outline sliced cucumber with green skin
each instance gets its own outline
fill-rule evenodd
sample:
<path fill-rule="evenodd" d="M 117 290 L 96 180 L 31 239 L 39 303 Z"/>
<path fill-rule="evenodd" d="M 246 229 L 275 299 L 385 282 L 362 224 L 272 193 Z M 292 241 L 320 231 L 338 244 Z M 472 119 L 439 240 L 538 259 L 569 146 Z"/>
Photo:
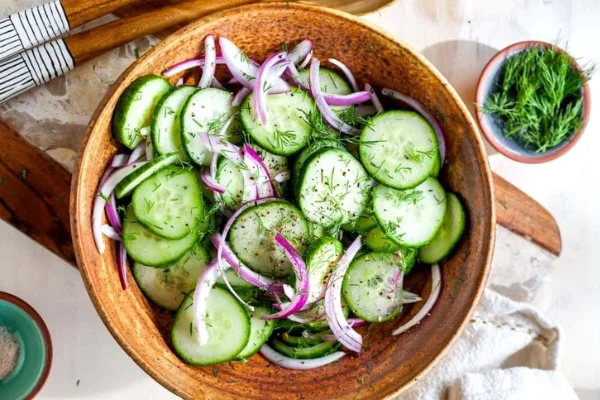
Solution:
<path fill-rule="evenodd" d="M 326 235 L 327 234 L 326 229 L 322 226 L 313 222 L 308 221 L 310 242 L 312 242 Z"/>
<path fill-rule="evenodd" d="M 145 226 L 157 235 L 170 239 L 180 239 L 188 235 L 191 230 L 197 229 L 200 221 L 203 217 L 204 210 L 203 199 L 196 173 L 190 169 L 174 166 L 167 166 L 150 177 L 137 186 L 132 197 L 132 205 L 137 219 Z"/>
<path fill-rule="evenodd" d="M 116 197 L 120 199 L 132 193 L 136 187 L 151 176 L 165 167 L 179 162 L 179 157 L 177 153 L 170 153 L 155 158 L 140 167 L 128 175 L 119 182 L 115 188 L 114 192 Z"/>
<path fill-rule="evenodd" d="M 308 220 L 327 227 L 338 226 L 358 219 L 364 210 L 369 198 L 370 179 L 363 167 L 351 154 L 344 150 L 332 149 L 323 149 L 312 156 L 306 163 L 301 174 L 299 187 L 297 195 L 300 208 Z"/>
<path fill-rule="evenodd" d="M 208 335 L 207 343 L 203 345 L 199 343 L 194 322 L 193 301 L 193 292 L 188 293 L 177 312 L 171 334 L 171 340 L 176 354 L 188 364 L 205 366 L 232 360 L 245 348 L 249 341 L 251 325 L 249 316 L 243 306 L 225 289 L 214 287 L 208 297 L 207 302 L 206 322 Z"/>
<path fill-rule="evenodd" d="M 431 177 L 437 178 L 440 172 L 441 168 L 441 158 L 438 153 L 436 157 L 435 156 L 435 161 L 434 166 L 430 174 Z"/>
<path fill-rule="evenodd" d="M 154 110 L 157 104 L 163 95 L 170 90 L 172 86 L 165 78 L 154 75 L 147 75 L 138 78 L 129 85 L 121 95 L 115 108 L 112 123 L 112 133 L 118 141 L 128 148 L 133 150 L 144 138 L 140 131 L 143 128 L 149 126 L 151 121 Z"/>
<path fill-rule="evenodd" d="M 308 251 L 306 259 L 306 263 L 309 279 L 309 290 L 307 303 L 312 303 L 320 299 L 324 296 L 327 282 L 332 271 L 336 266 L 338 261 L 342 255 L 344 250 L 342 243 L 336 239 L 329 237 L 323 237 L 312 244 Z"/>
<path fill-rule="evenodd" d="M 417 263 L 417 257 L 419 253 L 419 249 L 402 247 L 400 250 L 403 258 L 401 264 L 404 270 L 405 274 L 409 274 Z"/>
<path fill-rule="evenodd" d="M 123 243 L 127 252 L 132 259 L 144 265 L 151 266 L 163 266 L 174 262 L 180 259 L 198 240 L 198 230 L 194 229 L 186 236 L 180 239 L 174 240 L 164 238 L 155 234 L 138 221 L 131 205 L 126 209 L 126 214 L 123 226 Z"/>
<path fill-rule="evenodd" d="M 159 155 L 177 152 L 181 160 L 186 162 L 190 160 L 181 143 L 181 134 L 180 115 L 184 105 L 190 96 L 199 90 L 198 88 L 190 86 L 180 86 L 172 89 L 168 92 L 164 94 L 155 108 L 150 131 L 153 146 L 155 150 Z"/>
<path fill-rule="evenodd" d="M 144 294 L 154 303 L 160 307 L 173 311 L 177 310 L 187 292 L 194 289 L 200 276 L 205 269 L 210 260 L 207 252 L 200 244 L 196 244 L 178 261 L 163 268 L 152 267 L 143 265 L 135 261 L 133 267 L 133 275 L 138 285 Z"/>
<path fill-rule="evenodd" d="M 377 227 L 377 222 L 374 215 L 371 210 L 367 207 L 364 211 L 362 215 L 354 222 L 349 224 L 343 224 L 342 229 L 346 231 L 360 233 L 364 233 L 368 232 Z"/>
<path fill-rule="evenodd" d="M 304 253 L 307 247 L 306 243 L 308 238 L 308 226 L 300 210 L 288 202 L 280 200 L 276 200 L 254 206 L 247 209 L 238 216 L 232 225 L 229 236 L 231 247 L 241 261 L 257 272 L 272 277 L 281 277 L 288 276 L 292 270 L 291 264 L 284 252 L 274 239 L 277 232 L 283 235 L 294 247 L 300 254 Z"/>
<path fill-rule="evenodd" d="M 215 176 L 216 181 L 225 188 L 225 192 L 221 194 L 215 194 L 216 200 L 230 210 L 233 211 L 239 208 L 242 202 L 244 191 L 244 178 L 242 172 L 234 162 L 224 157 L 219 157 L 217 170 Z"/>
<path fill-rule="evenodd" d="M 339 141 L 330 139 L 322 139 L 314 142 L 300 152 L 294 161 L 291 178 L 291 183 L 294 195 L 298 192 L 298 187 L 302 170 L 307 160 L 319 151 L 326 148 L 343 149 L 344 148 Z"/>
<path fill-rule="evenodd" d="M 465 211 L 460 201 L 456 195 L 452 193 L 447 193 L 448 208 L 446 212 L 442 226 L 432 241 L 420 249 L 419 253 L 419 257 L 422 262 L 428 264 L 434 264 L 440 262 L 449 256 L 460 240 L 464 232 L 466 221 Z"/>
<path fill-rule="evenodd" d="M 252 103 L 253 93 L 247 96 L 240 109 L 240 118 L 245 130 L 257 144 L 274 154 L 282 156 L 289 156 L 296 153 L 306 146 L 312 131 L 304 116 L 311 112 L 316 112 L 315 103 L 307 93 L 300 89 L 292 89 L 290 92 L 266 96 L 266 111 L 268 119 L 267 125 L 262 125 L 259 120 L 255 119 Z"/>
<path fill-rule="evenodd" d="M 198 91 L 189 97 L 181 112 L 181 137 L 184 148 L 190 159 L 196 164 L 205 166 L 209 165 L 212 152 L 204 144 L 197 133 L 207 133 L 213 135 L 217 135 L 220 131 L 222 127 L 231 116 L 237 113 L 237 109 L 231 106 L 232 93 L 224 90 L 213 88 L 206 88 Z M 234 136 L 239 136 L 240 127 L 239 122 L 236 118 L 228 129 L 223 140 L 235 141 Z"/>
<path fill-rule="evenodd" d="M 402 273 L 400 257 L 392 253 L 373 253 L 364 254 L 354 259 L 344 277 L 342 285 L 342 293 L 348 305 L 354 314 L 368 322 L 384 322 L 399 316 L 402 310 L 402 290 L 399 279 Z"/>
<path fill-rule="evenodd" d="M 273 348 L 282 354 L 297 359 L 309 359 L 318 358 L 326 355 L 338 348 L 338 342 L 334 341 L 329 342 L 325 342 L 308 347 L 294 347 L 286 345 L 284 342 L 274 337 L 271 341 Z"/>
<path fill-rule="evenodd" d="M 407 247 L 421 247 L 431 241 L 438 231 L 442 224 L 446 210 L 446 194 L 440 183 L 434 178 L 430 177 L 413 189 L 401 190 L 394 189 L 380 184 L 373 189 L 373 209 L 379 225 L 388 238 L 400 245 Z"/>
<path fill-rule="evenodd" d="M 394 188 L 401 189 L 415 187 L 425 180 L 431 173 L 434 167 L 438 153 L 437 139 L 434 130 L 424 118 L 415 112 L 395 110 L 382 113 L 374 117 L 361 133 L 359 152 L 361 161 L 367 170 L 377 181 Z"/>
<path fill-rule="evenodd" d="M 225 275 L 229 282 L 232 287 L 237 290 L 252 290 L 256 287 L 239 276 L 239 274 L 234 270 L 230 268 L 226 272 L 225 270 Z M 227 286 L 223 278 L 224 277 L 219 277 L 216 283 L 219 286 L 227 289 Z"/>
<path fill-rule="evenodd" d="M 376 252 L 391 253 L 395 252 L 402 247 L 388 238 L 385 234 L 380 227 L 376 227 L 367 233 L 364 240 L 364 244 L 372 250 Z"/>
<path fill-rule="evenodd" d="M 290 346 L 297 347 L 304 347 L 316 345 L 322 343 L 325 336 L 332 335 L 332 331 L 322 332 L 310 334 L 310 337 L 299 336 L 295 336 L 290 334 L 286 332 L 281 333 L 278 337 L 282 342 Z"/>
<path fill-rule="evenodd" d="M 273 332 L 275 325 L 275 320 L 271 319 L 267 320 L 260 318 L 264 315 L 272 314 L 273 310 L 266 307 L 255 307 L 253 311 L 247 310 L 250 320 L 250 335 L 248 343 L 242 351 L 238 354 L 236 358 L 241 359 L 247 359 L 258 351 L 264 343 L 266 343 Z"/>

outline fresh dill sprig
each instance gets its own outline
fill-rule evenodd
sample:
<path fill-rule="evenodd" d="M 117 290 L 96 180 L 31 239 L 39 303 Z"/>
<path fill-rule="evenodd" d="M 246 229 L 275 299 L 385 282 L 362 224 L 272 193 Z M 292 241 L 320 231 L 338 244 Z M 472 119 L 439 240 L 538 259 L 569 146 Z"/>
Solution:
<path fill-rule="evenodd" d="M 582 89 L 593 73 L 594 66 L 587 67 L 581 72 L 573 68 L 569 55 L 552 47 L 545 49 L 534 47 L 508 57 L 496 91 L 489 97 L 481 108 L 482 112 L 500 117 L 504 124 L 503 134 L 515 140 L 526 149 L 531 149 L 539 153 L 557 146 L 566 140 L 581 127 L 583 106 Z"/>

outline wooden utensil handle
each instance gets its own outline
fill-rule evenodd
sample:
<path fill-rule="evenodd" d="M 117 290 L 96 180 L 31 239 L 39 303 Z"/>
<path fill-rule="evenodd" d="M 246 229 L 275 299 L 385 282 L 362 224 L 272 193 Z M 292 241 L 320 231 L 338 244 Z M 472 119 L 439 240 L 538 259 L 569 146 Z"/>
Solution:
<path fill-rule="evenodd" d="M 63 7 L 71 29 L 110 13 L 122 7 L 132 4 L 141 2 L 138 0 L 61 0 L 62 6 Z"/>
<path fill-rule="evenodd" d="M 256 0 L 227 0 L 221 1 L 199 0 L 180 3 L 137 16 L 118 20 L 84 32 L 69 37 L 64 40 L 75 61 L 76 65 L 95 57 L 107 51 L 139 38 L 181 23 L 185 23 L 214 12 L 245 4 L 256 2 Z"/>

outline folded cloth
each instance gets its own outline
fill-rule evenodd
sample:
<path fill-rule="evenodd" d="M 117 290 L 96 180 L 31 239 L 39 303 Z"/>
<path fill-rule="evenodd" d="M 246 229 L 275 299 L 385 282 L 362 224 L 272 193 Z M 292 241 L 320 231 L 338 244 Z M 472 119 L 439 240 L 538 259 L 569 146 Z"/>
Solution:
<path fill-rule="evenodd" d="M 479 305 L 462 335 L 447 354 L 434 369 L 399 398 L 410 400 L 414 399 L 427 400 L 447 399 L 452 400 L 491 399 L 578 399 L 561 374 L 557 372 L 560 330 L 534 307 L 527 303 L 514 301 L 489 288 L 484 291 Z"/>

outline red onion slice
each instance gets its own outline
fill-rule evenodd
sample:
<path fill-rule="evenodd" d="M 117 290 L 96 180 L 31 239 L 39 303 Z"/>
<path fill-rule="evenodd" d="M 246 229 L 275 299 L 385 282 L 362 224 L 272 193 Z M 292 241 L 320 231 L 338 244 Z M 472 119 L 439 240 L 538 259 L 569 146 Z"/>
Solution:
<path fill-rule="evenodd" d="M 199 58 L 194 58 L 183 61 L 175 64 L 171 67 L 162 72 L 162 75 L 168 78 L 186 70 L 196 67 L 204 67 L 205 63 L 205 57 L 197 57 Z M 224 58 L 218 55 L 215 59 L 215 64 L 225 64 Z"/>
<path fill-rule="evenodd" d="M 368 322 L 364 320 L 357 318 L 349 318 L 348 321 L 349 325 L 353 328 L 359 327 L 368 325 Z"/>
<path fill-rule="evenodd" d="M 270 175 L 269 169 L 257 152 L 245 143 L 243 147 L 244 157 L 244 161 L 247 166 L 254 164 L 255 168 L 250 168 L 256 172 L 257 172 L 258 178 L 257 186 L 259 191 L 260 198 L 269 197 L 273 197 L 276 195 L 276 191 Z"/>
<path fill-rule="evenodd" d="M 243 101 L 251 91 L 251 90 L 245 87 L 244 87 L 238 91 L 234 97 L 231 103 L 232 107 L 239 107 Z"/>
<path fill-rule="evenodd" d="M 333 111 L 326 102 L 320 87 L 319 67 L 320 63 L 318 59 L 313 58 L 311 64 L 309 72 L 310 89 L 312 95 L 316 102 L 318 108 L 326 122 L 333 127 L 338 130 L 345 133 L 356 135 L 360 133 L 360 131 L 343 122 Z"/>
<path fill-rule="evenodd" d="M 101 230 L 102 220 L 102 212 L 106 204 L 106 200 L 113 192 L 117 184 L 125 177 L 138 168 L 147 162 L 143 161 L 128 165 L 117 170 L 108 175 L 101 184 L 96 197 L 95 196 L 92 212 L 92 230 L 95 243 L 100 254 L 104 254 L 105 246 Z"/>
<path fill-rule="evenodd" d="M 372 86 L 368 83 L 366 83 L 365 86 L 365 90 L 369 92 L 371 95 L 371 100 L 378 114 L 379 113 L 380 113 L 384 111 L 384 110 L 383 106 L 378 97 L 375 91 Z"/>
<path fill-rule="evenodd" d="M 113 192 L 109 198 L 109 200 L 104 207 L 107 218 L 110 224 L 115 230 L 120 236 L 122 232 L 122 225 L 118 213 L 116 205 L 116 199 Z"/>
<path fill-rule="evenodd" d="M 261 66 L 258 71 L 252 99 L 253 103 L 253 110 L 256 118 L 265 126 L 268 122 L 268 118 L 266 110 L 266 96 L 271 88 L 272 82 L 269 82 L 268 75 L 276 64 L 283 60 L 286 54 L 285 52 L 279 52 L 268 57 Z M 285 66 L 287 69 L 288 62 Z"/>
<path fill-rule="evenodd" d="M 211 82 L 210 86 L 214 88 L 217 88 L 222 90 L 226 90 L 224 86 L 217 78 L 213 76 L 211 80 Z"/>
<path fill-rule="evenodd" d="M 328 60 L 328 61 L 333 64 L 337 67 L 343 72 L 347 79 L 354 92 L 358 92 L 359 88 L 355 79 L 352 73 L 348 67 L 346 65 L 339 61 L 335 59 L 332 58 Z"/>
<path fill-rule="evenodd" d="M 103 224 L 101 227 L 101 230 L 104 235 L 109 238 L 116 241 L 120 241 L 122 240 L 121 236 L 112 226 L 107 224 Z"/>
<path fill-rule="evenodd" d="M 382 94 L 384 95 L 401 101 L 416 111 L 428 121 L 434 130 L 438 140 L 439 150 L 442 166 L 446 157 L 446 147 L 445 138 L 441 127 L 434 116 L 417 100 L 409 96 L 388 88 L 382 89 Z"/>
<path fill-rule="evenodd" d="M 175 86 L 176 87 L 182 86 L 184 83 L 184 79 L 185 78 L 181 77 L 176 81 Z"/>
<path fill-rule="evenodd" d="M 213 178 L 208 170 L 205 169 L 200 175 L 200 177 L 206 188 L 213 192 L 220 194 L 221 194 L 225 193 L 226 189 Z"/>
<path fill-rule="evenodd" d="M 268 315 L 263 315 L 261 319 L 282 319 L 288 317 L 297 312 L 305 305 L 308 299 L 308 290 L 309 288 L 308 273 L 305 262 L 297 251 L 285 237 L 279 233 L 276 233 L 275 238 L 276 243 L 283 249 L 287 257 L 291 263 L 296 277 L 295 294 L 291 300 L 289 306 L 276 313 Z"/>
<path fill-rule="evenodd" d="M 254 89 L 259 69 L 255 63 L 251 60 L 233 43 L 224 37 L 220 37 L 219 42 L 223 58 L 231 74 L 244 86 L 250 89 Z M 273 86 L 269 93 L 284 93 L 289 91 L 290 89 L 288 84 L 280 78 L 278 78 L 273 80 Z"/>
<path fill-rule="evenodd" d="M 403 290 L 402 293 L 402 302 L 403 304 L 407 304 L 414 303 L 422 301 L 422 298 L 415 294 L 411 292 Z"/>
<path fill-rule="evenodd" d="M 129 161 L 130 155 L 128 154 L 118 154 L 113 157 L 112 163 L 111 161 L 111 166 L 117 168 L 122 167 L 128 164 L 128 159 Z"/>
<path fill-rule="evenodd" d="M 128 286 L 127 281 L 127 253 L 124 246 L 120 241 L 118 249 L 118 260 L 117 260 L 119 276 L 121 284 L 123 290 L 126 290 Z"/>
<path fill-rule="evenodd" d="M 306 67 L 309 63 L 313 55 L 313 51 L 311 50 L 307 55 L 304 60 L 303 60 L 301 64 L 297 65 L 302 69 L 306 68 Z"/>
<path fill-rule="evenodd" d="M 219 276 L 219 270 L 217 266 L 217 260 L 215 259 L 208 265 L 198 280 L 193 297 L 193 305 L 194 323 L 198 337 L 198 341 L 202 345 L 206 344 L 208 340 L 208 331 L 205 317 L 207 312 L 207 301 L 211 291 L 215 284 Z M 226 266 L 225 269 L 229 266 Z"/>
<path fill-rule="evenodd" d="M 343 278 L 351 262 L 361 248 L 361 238 L 359 235 L 345 252 L 339 261 L 328 282 L 325 297 L 325 303 L 326 315 L 329 326 L 333 333 L 341 344 L 350 350 L 355 352 L 360 353 L 362 345 L 362 336 L 352 328 L 346 319 L 343 312 L 341 300 L 341 290 Z"/>
<path fill-rule="evenodd" d="M 422 307 L 416 315 L 407 322 L 396 329 L 392 333 L 393 335 L 397 335 L 402 333 L 408 330 L 414 326 L 420 323 L 423 318 L 431 311 L 441 291 L 441 274 L 440 270 L 439 265 L 436 264 L 431 266 L 432 280 L 432 289 L 428 298 Z"/>
<path fill-rule="evenodd" d="M 309 39 L 305 39 L 297 45 L 288 53 L 287 58 L 289 60 L 294 64 L 297 65 L 303 61 L 312 52 L 313 46 L 313 42 Z"/>
<path fill-rule="evenodd" d="M 202 142 L 206 147 L 210 148 L 211 152 L 220 154 L 237 164 L 244 162 L 239 148 L 233 144 L 229 142 L 224 138 L 220 136 L 207 134 L 208 133 L 198 133 L 198 136 Z M 229 123 L 230 124 L 233 118 L 232 116 L 225 124 L 224 127 Z"/>
<path fill-rule="evenodd" d="M 311 91 L 309 85 L 305 84 L 302 80 L 296 67 L 292 62 L 288 66 L 288 74 L 291 78 L 293 82 L 292 83 L 303 89 L 307 91 Z"/>
<path fill-rule="evenodd" d="M 367 91 L 360 91 L 347 95 L 343 95 L 329 94 L 323 93 L 326 103 L 331 106 L 349 106 L 361 103 L 372 100 L 371 94 Z"/>
<path fill-rule="evenodd" d="M 147 135 L 146 137 L 145 150 L 145 157 L 148 162 L 154 158 L 154 151 L 153 144 L 151 139 L 151 135 Z"/>
<path fill-rule="evenodd" d="M 231 268 L 237 272 L 240 277 L 256 287 L 266 290 L 277 290 L 277 284 L 271 279 L 255 272 L 241 262 L 231 249 L 228 244 L 223 241 L 221 235 L 217 234 L 210 235 L 211 242 L 215 248 L 223 247 L 223 257 L 227 263 L 231 266 Z"/>
<path fill-rule="evenodd" d="M 127 164 L 131 164 L 139 159 L 146 154 L 146 144 L 145 139 L 141 143 L 136 146 L 130 155 L 129 159 L 127 163 Z M 140 129 L 140 134 L 144 139 L 149 135 L 150 131 L 150 127 L 144 127 Z"/>
<path fill-rule="evenodd" d="M 198 87 L 202 88 L 208 88 L 210 85 L 215 73 L 216 67 L 216 50 L 215 43 L 213 35 L 207 35 L 204 41 L 205 47 L 205 63 L 201 77 L 199 81 Z"/>
<path fill-rule="evenodd" d="M 339 360 L 346 355 L 346 353 L 338 351 L 322 357 L 313 359 L 296 359 L 285 356 L 271 348 L 268 344 L 264 344 L 259 351 L 263 357 L 274 364 L 287 369 L 306 370 L 317 368 L 327 365 Z"/>

